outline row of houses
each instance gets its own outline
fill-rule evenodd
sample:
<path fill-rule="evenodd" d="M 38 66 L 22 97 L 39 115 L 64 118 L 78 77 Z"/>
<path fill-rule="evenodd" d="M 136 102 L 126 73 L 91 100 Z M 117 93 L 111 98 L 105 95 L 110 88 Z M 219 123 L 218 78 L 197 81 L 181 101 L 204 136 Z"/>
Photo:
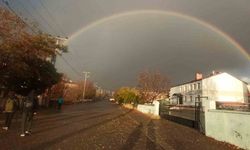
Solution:
<path fill-rule="evenodd" d="M 170 102 L 173 104 L 194 105 L 198 97 L 200 97 L 205 98 L 209 100 L 213 100 L 217 102 L 242 103 L 249 103 L 250 91 L 250 86 L 248 83 L 241 80 L 227 73 L 222 73 L 213 71 L 212 74 L 206 77 L 203 77 L 203 75 L 199 73 L 196 74 L 195 80 L 194 80 L 181 84 L 175 86 L 170 89 Z"/>

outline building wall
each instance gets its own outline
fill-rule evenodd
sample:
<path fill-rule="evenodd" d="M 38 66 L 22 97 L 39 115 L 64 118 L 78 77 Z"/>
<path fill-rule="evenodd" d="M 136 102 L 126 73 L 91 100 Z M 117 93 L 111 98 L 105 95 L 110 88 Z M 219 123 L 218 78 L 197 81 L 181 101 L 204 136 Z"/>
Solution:
<path fill-rule="evenodd" d="M 247 102 L 247 94 L 248 90 L 247 89 L 247 85 L 243 82 L 232 76 L 226 73 L 221 73 L 223 74 L 216 75 L 202 80 L 202 94 L 203 96 L 207 96 L 209 100 L 213 100 L 223 102 Z"/>
<path fill-rule="evenodd" d="M 224 141 L 235 145 L 240 147 L 244 149 L 250 149 L 250 127 L 249 129 L 250 121 L 250 113 L 248 112 L 227 111 L 223 110 L 209 110 L 205 112 L 205 131 L 206 135 L 220 141 Z"/>
<path fill-rule="evenodd" d="M 170 88 L 170 93 L 169 91 L 170 99 L 170 103 L 172 104 L 176 104 L 179 102 L 176 100 L 179 100 L 175 97 L 173 97 L 173 94 L 177 93 L 181 93 L 180 92 L 179 88 L 180 90 L 180 86 L 178 86 Z"/>
<path fill-rule="evenodd" d="M 173 94 L 178 93 L 182 94 L 183 96 L 183 104 L 188 105 L 194 105 L 195 103 L 195 98 L 199 96 L 197 95 L 208 97 L 209 100 L 213 100 L 221 102 L 234 102 L 247 103 L 248 101 L 248 94 L 249 92 L 248 85 L 240 80 L 226 73 L 223 73 L 206 78 L 202 80 L 177 86 L 170 89 L 170 99 L 172 104 L 177 104 L 178 100 L 177 97 L 173 97 Z M 200 87 L 199 89 L 198 87 L 198 83 Z"/>
<path fill-rule="evenodd" d="M 199 94 L 201 97 L 202 93 L 202 83 L 201 81 L 197 81 L 195 82 L 189 83 L 174 87 L 173 86 L 170 90 L 170 97 L 172 104 L 176 104 L 177 102 L 177 98 L 172 96 L 174 95 L 172 94 L 179 93 L 183 95 L 183 104 L 186 105 L 194 105 L 195 103 L 195 99 Z"/>

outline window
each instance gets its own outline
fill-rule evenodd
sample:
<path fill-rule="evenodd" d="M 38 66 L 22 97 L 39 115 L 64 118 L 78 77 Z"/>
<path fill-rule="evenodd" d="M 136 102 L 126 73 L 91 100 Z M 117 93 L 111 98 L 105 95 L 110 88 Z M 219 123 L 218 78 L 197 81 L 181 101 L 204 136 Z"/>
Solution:
<path fill-rule="evenodd" d="M 184 97 L 185 103 L 187 100 L 187 96 Z"/>
<path fill-rule="evenodd" d="M 198 83 L 198 89 L 201 89 L 201 85 L 202 84 Z"/>
<path fill-rule="evenodd" d="M 192 102 L 192 96 L 190 96 L 190 102 Z"/>
<path fill-rule="evenodd" d="M 196 90 L 197 86 L 198 85 L 194 84 L 194 90 Z"/>
<path fill-rule="evenodd" d="M 190 90 L 192 90 L 192 84 L 190 84 Z"/>

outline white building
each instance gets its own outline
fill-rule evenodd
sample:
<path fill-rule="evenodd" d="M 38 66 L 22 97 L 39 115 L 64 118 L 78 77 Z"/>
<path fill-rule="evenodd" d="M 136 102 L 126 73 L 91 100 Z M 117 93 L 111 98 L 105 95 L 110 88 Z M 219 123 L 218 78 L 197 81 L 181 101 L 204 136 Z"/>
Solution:
<path fill-rule="evenodd" d="M 249 96 L 248 84 L 234 77 L 227 73 L 217 73 L 213 72 L 211 76 L 204 78 L 203 79 L 201 74 L 196 74 L 196 79 L 192 81 L 175 86 L 170 89 L 170 100 L 172 104 L 174 104 L 195 105 L 195 100 L 199 96 L 208 98 L 208 100 L 213 100 L 219 102 L 229 102 L 244 103 L 248 103 L 248 94 Z"/>

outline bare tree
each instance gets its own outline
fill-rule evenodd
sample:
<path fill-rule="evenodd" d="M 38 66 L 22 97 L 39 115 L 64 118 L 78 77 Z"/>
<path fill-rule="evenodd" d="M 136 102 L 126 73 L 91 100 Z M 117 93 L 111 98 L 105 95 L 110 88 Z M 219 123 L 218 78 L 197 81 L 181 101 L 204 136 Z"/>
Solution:
<path fill-rule="evenodd" d="M 142 101 L 149 103 L 151 103 L 157 98 L 161 95 L 164 94 L 168 96 L 169 91 L 170 87 L 170 81 L 167 76 L 165 76 L 158 71 L 153 71 L 148 70 L 141 72 L 138 76 L 138 87 Z"/>

